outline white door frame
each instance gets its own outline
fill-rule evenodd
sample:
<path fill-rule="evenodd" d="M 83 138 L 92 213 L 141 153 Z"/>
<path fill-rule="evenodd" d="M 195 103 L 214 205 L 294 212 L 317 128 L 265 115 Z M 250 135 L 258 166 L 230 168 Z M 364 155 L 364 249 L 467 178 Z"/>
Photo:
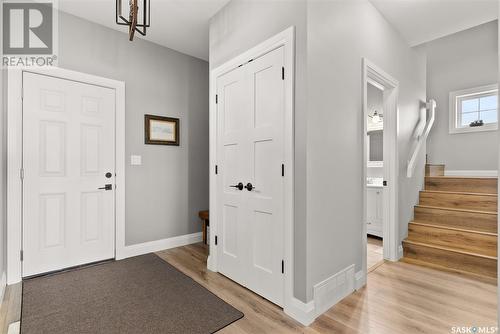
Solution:
<path fill-rule="evenodd" d="M 293 180 L 294 172 L 293 168 L 294 156 L 294 78 L 295 31 L 294 27 L 291 27 L 243 53 L 211 71 L 210 76 L 210 173 L 210 247 L 210 253 L 207 263 L 207 268 L 214 272 L 218 271 L 215 237 L 218 233 L 217 210 L 216 174 L 217 156 L 216 140 L 217 126 L 216 104 L 217 78 L 222 75 L 253 59 L 257 58 L 279 47 L 284 47 L 285 87 L 285 120 L 284 143 L 285 147 L 284 206 L 284 259 L 285 263 L 284 272 L 284 310 L 293 304 L 293 263 L 294 259 L 293 254 L 294 205 L 294 187 Z"/>
<path fill-rule="evenodd" d="M 115 106 L 116 110 L 115 123 L 116 129 L 115 134 L 116 138 L 115 155 L 116 184 L 115 191 L 115 257 L 119 258 L 125 248 L 125 83 L 123 82 L 59 68 L 52 68 L 48 69 L 9 69 L 8 73 L 7 102 L 8 109 L 7 114 L 7 147 L 8 153 L 7 166 L 7 284 L 14 284 L 22 281 L 22 265 L 20 255 L 22 248 L 22 183 L 21 176 L 23 144 L 22 130 L 23 126 L 22 118 L 23 73 L 26 72 L 100 86 L 115 90 Z"/>
<path fill-rule="evenodd" d="M 364 280 L 361 285 L 366 284 L 367 266 L 367 186 L 367 168 L 368 156 L 367 121 L 369 113 L 367 103 L 367 84 L 370 83 L 380 88 L 383 88 L 384 134 L 384 143 L 386 140 L 390 149 L 387 153 L 384 146 L 384 179 L 388 185 L 384 187 L 383 203 L 383 231 L 384 259 L 392 261 L 396 261 L 400 258 L 399 249 L 398 204 L 398 186 L 399 166 L 397 141 L 398 135 L 398 106 L 399 82 L 376 65 L 365 58 L 362 59 L 362 92 L 363 130 L 362 134 L 364 143 L 362 152 L 363 170 L 363 175 L 362 190 L 363 196 L 362 243 L 362 264 Z"/>

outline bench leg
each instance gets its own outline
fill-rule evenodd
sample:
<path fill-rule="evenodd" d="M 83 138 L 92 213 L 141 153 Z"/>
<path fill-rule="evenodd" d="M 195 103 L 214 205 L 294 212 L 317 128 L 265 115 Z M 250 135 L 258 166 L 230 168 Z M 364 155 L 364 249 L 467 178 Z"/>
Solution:
<path fill-rule="evenodd" d="M 202 226 L 203 232 L 203 243 L 206 244 L 207 244 L 207 225 L 205 219 L 203 222 L 203 228 Z"/>

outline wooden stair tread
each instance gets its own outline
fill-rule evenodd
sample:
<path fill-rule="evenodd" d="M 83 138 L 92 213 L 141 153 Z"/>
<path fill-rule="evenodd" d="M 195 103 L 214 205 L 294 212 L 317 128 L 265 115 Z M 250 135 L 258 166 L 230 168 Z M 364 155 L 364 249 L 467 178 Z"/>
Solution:
<path fill-rule="evenodd" d="M 482 280 L 480 281 L 486 282 L 490 284 L 497 285 L 497 278 L 495 278 L 475 273 L 469 271 L 452 268 L 433 263 L 412 258 L 405 257 L 401 259 L 402 262 L 432 268 L 438 270 L 455 273 L 461 274 L 472 278 Z"/>
<path fill-rule="evenodd" d="M 497 212 L 491 211 L 487 211 L 470 209 L 466 209 L 447 207 L 443 207 L 424 205 L 420 205 L 420 204 L 415 207 L 433 209 L 442 210 L 446 210 L 458 212 L 475 213 L 480 214 L 497 215 Z"/>
<path fill-rule="evenodd" d="M 402 242 L 423 247 L 427 247 L 451 252 L 472 256 L 493 260 L 497 260 L 497 257 L 480 254 L 476 253 L 459 250 L 452 248 L 439 245 L 430 244 L 412 241 L 407 239 Z"/>
<path fill-rule="evenodd" d="M 468 179 L 475 180 L 487 180 L 498 179 L 498 177 L 488 177 L 480 176 L 476 177 L 472 176 L 425 176 L 425 178 L 428 178 L 433 179 L 431 178 L 440 179 L 449 179 L 468 180 Z"/>
<path fill-rule="evenodd" d="M 470 209 L 466 209 L 458 207 L 452 208 L 429 206 L 423 206 L 417 205 L 414 209 L 414 221 L 416 221 L 438 226 L 451 227 L 468 230 L 480 231 L 490 233 L 498 233 L 498 214 L 493 211 L 481 211 Z"/>
<path fill-rule="evenodd" d="M 461 192 L 465 193 L 498 194 L 498 178 L 488 177 L 480 177 L 444 176 L 437 175 L 433 176 L 425 176 L 425 190 L 432 191 Z"/>
<path fill-rule="evenodd" d="M 468 192 L 450 191 L 446 191 L 428 190 L 423 190 L 420 192 L 427 193 L 445 194 L 462 195 L 482 196 L 495 197 L 499 196 L 498 195 L 493 193 L 480 193 Z"/>
<path fill-rule="evenodd" d="M 445 191 L 425 190 L 420 192 L 419 200 L 419 204 L 424 205 L 440 207 L 447 207 L 496 212 L 498 211 L 498 199 L 497 194 L 481 193 L 454 192 L 450 191 Z"/>
<path fill-rule="evenodd" d="M 425 167 L 425 175 L 428 176 L 444 176 L 445 166 L 446 165 L 436 165 L 426 164 Z"/>
<path fill-rule="evenodd" d="M 472 233 L 491 236 L 498 236 L 498 234 L 496 233 L 486 232 L 455 227 L 438 225 L 423 221 L 413 221 L 409 223 L 411 224 L 423 226 L 430 227 L 438 229 L 443 229 L 456 231 L 468 233 Z"/>

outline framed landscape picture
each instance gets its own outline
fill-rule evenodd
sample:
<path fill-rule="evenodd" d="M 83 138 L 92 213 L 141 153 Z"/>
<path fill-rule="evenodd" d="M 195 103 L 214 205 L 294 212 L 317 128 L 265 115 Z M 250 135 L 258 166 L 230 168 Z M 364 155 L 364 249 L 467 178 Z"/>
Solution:
<path fill-rule="evenodd" d="M 180 143 L 179 138 L 180 133 L 179 128 L 179 119 L 167 117 L 151 115 L 145 115 L 145 144 L 162 145 L 172 145 L 179 146 Z"/>

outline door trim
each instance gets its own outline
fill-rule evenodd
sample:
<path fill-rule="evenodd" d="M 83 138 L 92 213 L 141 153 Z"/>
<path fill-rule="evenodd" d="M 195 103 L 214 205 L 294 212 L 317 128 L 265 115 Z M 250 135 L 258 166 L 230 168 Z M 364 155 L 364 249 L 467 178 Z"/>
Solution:
<path fill-rule="evenodd" d="M 125 243 L 125 83 L 123 82 L 59 68 L 52 68 L 48 69 L 8 69 L 7 106 L 7 150 L 8 154 L 7 163 L 7 284 L 14 284 L 22 281 L 22 264 L 20 256 L 22 248 L 22 182 L 21 178 L 22 158 L 22 125 L 23 72 L 26 72 L 58 78 L 109 88 L 115 90 L 115 106 L 116 110 L 115 121 L 115 165 L 116 173 L 115 204 L 115 258 L 119 258 L 124 253 Z"/>
<path fill-rule="evenodd" d="M 362 184 L 363 204 L 362 235 L 362 267 L 363 275 L 361 279 L 357 284 L 357 289 L 366 284 L 367 278 L 367 189 L 366 181 L 367 177 L 367 154 L 368 150 L 367 127 L 368 112 L 367 99 L 367 84 L 369 83 L 383 90 L 384 126 L 384 141 L 387 140 L 390 148 L 388 155 L 384 149 L 384 179 L 389 185 L 384 187 L 384 192 L 387 192 L 387 196 L 383 195 L 383 233 L 384 259 L 392 261 L 396 261 L 400 258 L 399 249 L 398 204 L 398 192 L 399 164 L 397 140 L 398 132 L 398 109 L 399 81 L 365 58 L 363 58 L 362 63 L 362 131 L 363 148 L 362 152 L 363 170 L 363 180 Z"/>
<path fill-rule="evenodd" d="M 292 26 L 287 29 L 214 69 L 210 73 L 210 125 L 209 129 L 210 145 L 210 206 L 209 204 L 211 225 L 210 242 L 210 254 L 207 261 L 207 269 L 218 272 L 217 257 L 217 251 L 215 243 L 215 237 L 218 233 L 217 210 L 216 176 L 215 171 L 217 163 L 216 140 L 217 126 L 216 107 L 216 81 L 218 77 L 253 59 L 257 58 L 280 47 L 284 47 L 285 87 L 285 102 L 284 161 L 285 166 L 284 181 L 284 308 L 286 313 L 288 308 L 292 308 L 294 300 L 293 294 L 294 288 L 293 284 L 294 262 L 293 250 L 294 226 L 294 146 L 294 98 L 295 28 Z"/>

